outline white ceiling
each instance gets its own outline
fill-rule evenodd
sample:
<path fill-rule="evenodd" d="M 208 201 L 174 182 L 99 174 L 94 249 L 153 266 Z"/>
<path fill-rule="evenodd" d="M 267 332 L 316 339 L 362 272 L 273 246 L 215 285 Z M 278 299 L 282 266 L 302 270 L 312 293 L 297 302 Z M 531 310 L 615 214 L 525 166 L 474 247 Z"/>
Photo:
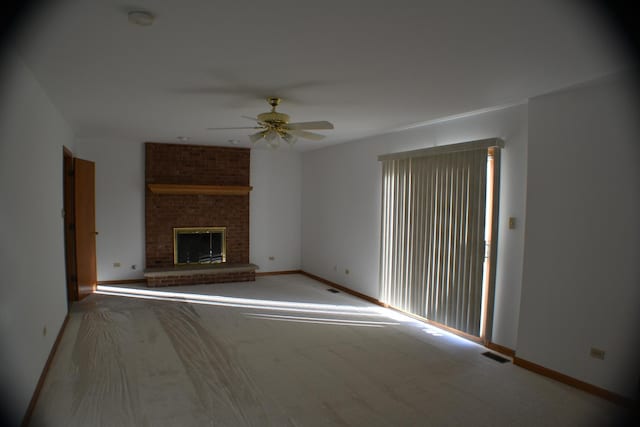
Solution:
<path fill-rule="evenodd" d="M 293 121 L 328 120 L 336 125 L 323 142 L 298 141 L 296 149 L 306 150 L 379 134 L 453 115 L 509 104 L 616 71 L 625 60 L 595 11 L 571 5 L 577 2 L 553 0 L 393 0 L 319 0 L 252 0 L 139 0 L 126 7 L 118 0 L 64 0 L 40 12 L 24 27 L 18 51 L 74 130 L 78 138 L 116 138 L 138 141 L 177 142 L 176 136 L 189 136 L 190 143 L 228 145 L 230 140 L 241 140 L 240 146 L 249 146 L 246 130 L 206 131 L 208 127 L 250 126 L 252 122 L 240 116 L 254 116 L 269 109 L 263 98 L 273 95 L 285 98 L 279 110 L 290 114 Z M 150 10 L 158 17 L 152 27 L 130 25 L 126 12 L 136 9 Z"/>

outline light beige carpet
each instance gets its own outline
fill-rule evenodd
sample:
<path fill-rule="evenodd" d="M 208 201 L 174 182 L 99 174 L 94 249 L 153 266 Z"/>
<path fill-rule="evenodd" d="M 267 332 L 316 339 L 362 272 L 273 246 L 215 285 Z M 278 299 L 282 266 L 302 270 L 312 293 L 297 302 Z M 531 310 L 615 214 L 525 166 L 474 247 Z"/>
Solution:
<path fill-rule="evenodd" d="M 94 294 L 73 306 L 68 324 L 32 417 L 33 426 L 546 426 L 592 426 L 611 425 L 622 409 L 609 402 L 512 365 L 499 363 L 480 355 L 487 349 L 429 326 L 342 293 L 330 293 L 327 286 L 300 275 L 264 276 L 251 283 L 218 284 L 150 290 L 140 287 L 105 288 L 112 295 Z"/>

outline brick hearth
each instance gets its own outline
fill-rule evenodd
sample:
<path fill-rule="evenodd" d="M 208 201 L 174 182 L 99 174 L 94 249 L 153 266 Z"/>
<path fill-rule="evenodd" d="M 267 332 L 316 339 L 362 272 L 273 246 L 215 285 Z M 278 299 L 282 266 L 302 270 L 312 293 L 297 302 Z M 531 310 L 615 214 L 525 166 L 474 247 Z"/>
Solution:
<path fill-rule="evenodd" d="M 145 277 L 147 281 L 147 286 L 152 287 L 183 285 L 206 284 L 232 282 L 251 281 L 255 281 L 255 270 L 257 266 L 250 264 L 237 264 L 222 263 L 218 264 L 181 266 L 170 268 L 146 269 L 145 273 Z"/>

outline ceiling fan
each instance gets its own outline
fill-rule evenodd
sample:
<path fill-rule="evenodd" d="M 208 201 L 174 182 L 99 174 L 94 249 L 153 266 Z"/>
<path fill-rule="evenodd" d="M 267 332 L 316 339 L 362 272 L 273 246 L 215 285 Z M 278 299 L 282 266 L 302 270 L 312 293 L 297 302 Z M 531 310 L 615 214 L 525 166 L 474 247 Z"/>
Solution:
<path fill-rule="evenodd" d="M 334 129 L 333 124 L 327 121 L 320 121 L 289 123 L 290 116 L 286 114 L 276 111 L 276 107 L 280 104 L 281 99 L 277 97 L 270 97 L 266 100 L 272 108 L 271 111 L 259 114 L 257 118 L 242 116 L 246 118 L 257 122 L 257 126 L 249 127 L 213 128 L 208 128 L 208 130 L 243 129 L 259 129 L 259 131 L 249 136 L 251 142 L 256 143 L 263 139 L 273 148 L 279 147 L 281 141 L 284 141 L 290 145 L 294 144 L 298 138 L 302 138 L 317 141 L 324 139 L 326 136 L 308 131 L 309 130 Z"/>

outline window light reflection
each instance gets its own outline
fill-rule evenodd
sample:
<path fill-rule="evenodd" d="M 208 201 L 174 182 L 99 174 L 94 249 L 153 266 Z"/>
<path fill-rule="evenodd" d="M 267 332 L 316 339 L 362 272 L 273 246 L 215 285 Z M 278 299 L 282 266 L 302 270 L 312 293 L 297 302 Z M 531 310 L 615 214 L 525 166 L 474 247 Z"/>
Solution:
<path fill-rule="evenodd" d="M 424 332 L 430 335 L 438 337 L 441 336 L 443 336 L 443 334 L 440 330 L 428 327 L 427 327 L 423 329 Z"/>
<path fill-rule="evenodd" d="M 159 291 L 155 290 L 98 285 L 95 293 L 104 295 L 121 296 L 135 298 L 182 302 L 209 305 L 270 310 L 281 310 L 293 312 L 357 316 L 380 317 L 389 317 L 387 313 L 383 312 L 377 307 L 370 307 L 309 303 L 282 301 L 266 300 L 209 295 L 181 292 Z"/>
<path fill-rule="evenodd" d="M 309 321 L 313 322 L 318 321 L 325 323 L 332 323 L 344 325 L 359 326 L 378 326 L 399 325 L 399 323 L 386 322 L 370 321 L 347 320 L 343 319 L 336 319 L 322 318 L 308 317 L 277 315 L 262 314 L 248 313 L 244 313 L 246 316 L 272 320 L 288 320 Z"/>
<path fill-rule="evenodd" d="M 412 324 L 425 333 L 435 337 L 447 337 L 458 340 L 465 341 L 464 339 L 432 326 L 425 326 L 425 323 L 411 317 L 399 311 L 387 308 L 374 306 L 361 306 L 282 301 L 200 294 L 188 292 L 175 292 L 162 290 L 134 288 L 122 286 L 116 286 L 98 285 L 94 293 L 99 294 L 132 298 L 179 302 L 207 305 L 251 309 L 322 315 L 338 315 L 365 318 L 382 318 L 391 320 L 391 322 L 368 320 L 334 319 L 319 317 L 308 317 L 258 313 L 243 313 L 248 316 L 259 319 L 268 320 L 336 325 L 374 327 L 378 328 L 403 324 Z"/>

